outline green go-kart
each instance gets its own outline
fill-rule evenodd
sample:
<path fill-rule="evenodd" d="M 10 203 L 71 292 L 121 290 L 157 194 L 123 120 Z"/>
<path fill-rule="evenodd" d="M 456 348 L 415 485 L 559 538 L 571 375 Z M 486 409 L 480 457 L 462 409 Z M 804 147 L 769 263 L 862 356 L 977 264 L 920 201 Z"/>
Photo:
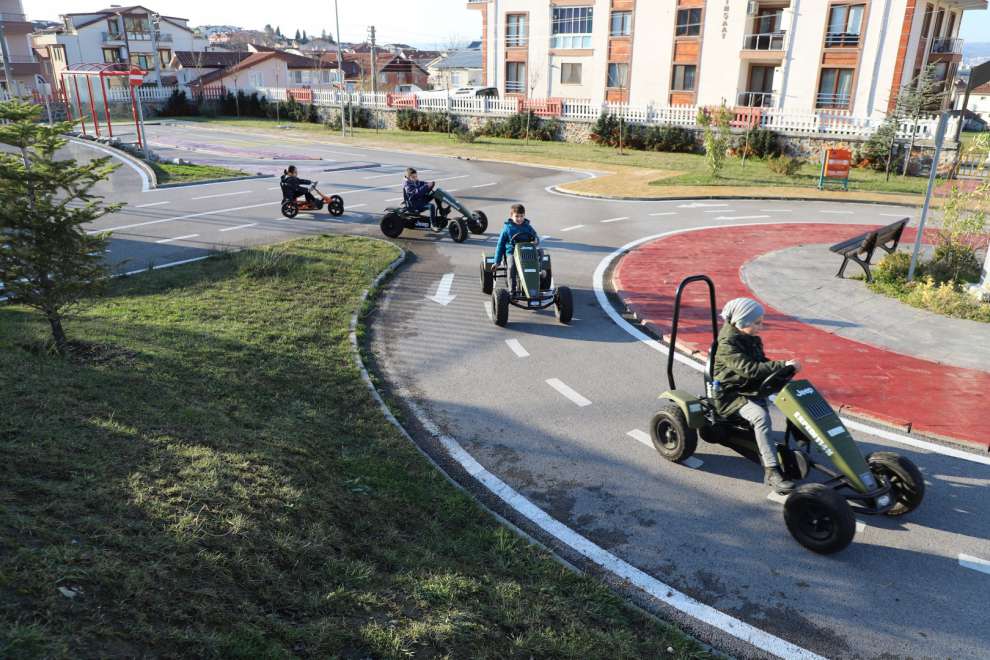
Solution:
<path fill-rule="evenodd" d="M 492 320 L 502 328 L 508 324 L 509 305 L 528 310 L 539 310 L 554 306 L 556 318 L 563 324 L 569 324 L 573 316 L 573 299 L 571 289 L 566 286 L 554 287 L 550 255 L 538 247 L 538 239 L 534 241 L 527 237 L 521 237 L 514 241 L 511 263 L 496 266 L 494 255 L 483 254 L 480 269 L 481 288 L 483 293 L 491 295 Z"/>
<path fill-rule="evenodd" d="M 825 555 L 842 550 L 852 542 L 856 529 L 855 514 L 899 516 L 909 513 L 921 505 L 925 492 L 925 484 L 921 473 L 909 459 L 892 452 L 875 452 L 864 456 L 841 419 L 815 387 L 807 380 L 792 380 L 795 374 L 794 367 L 783 367 L 767 377 L 757 390 L 746 394 L 761 397 L 776 395 L 773 403 L 786 415 L 787 423 L 783 442 L 777 444 L 778 460 L 786 479 L 804 482 L 813 471 L 823 479 L 798 485 L 785 499 L 783 514 L 788 531 L 803 547 Z M 714 367 L 718 335 L 714 282 L 704 274 L 685 278 L 676 289 L 667 370 L 670 389 L 660 395 L 661 405 L 650 422 L 652 442 L 659 454 L 668 460 L 679 463 L 686 461 L 696 451 L 698 437 L 706 442 L 725 446 L 759 464 L 759 454 L 753 428 L 738 414 L 727 418 L 718 415 L 714 402 Z M 713 338 L 704 374 L 706 396 L 699 396 L 676 388 L 673 367 L 682 295 L 687 284 L 705 282 L 708 288 Z M 812 457 L 812 444 L 828 460 L 829 464 L 819 462 Z"/>
<path fill-rule="evenodd" d="M 448 192 L 436 187 L 431 191 L 430 203 L 434 208 L 433 215 L 422 213 L 430 207 L 419 210 L 414 209 L 404 193 L 402 206 L 386 208 L 380 226 L 382 233 L 389 238 L 398 238 L 405 229 L 424 229 L 441 233 L 445 228 L 453 240 L 459 243 L 463 242 L 469 237 L 469 232 L 475 234 L 483 234 L 488 226 L 487 216 L 481 211 L 471 211 Z M 455 209 L 461 216 L 452 218 L 450 216 Z"/>

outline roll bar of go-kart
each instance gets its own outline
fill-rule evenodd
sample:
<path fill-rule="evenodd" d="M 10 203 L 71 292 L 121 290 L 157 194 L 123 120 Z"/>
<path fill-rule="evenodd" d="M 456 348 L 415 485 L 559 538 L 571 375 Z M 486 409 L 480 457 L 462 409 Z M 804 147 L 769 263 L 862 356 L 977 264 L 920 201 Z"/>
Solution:
<path fill-rule="evenodd" d="M 708 285 L 709 295 L 713 345 L 717 342 L 718 336 L 715 295 L 715 287 L 711 278 L 706 275 L 694 275 L 686 278 L 678 285 L 675 295 L 674 307 L 667 366 L 668 382 L 671 390 L 676 390 L 673 368 L 680 312 L 682 294 L 686 286 L 694 282 L 703 281 Z"/>

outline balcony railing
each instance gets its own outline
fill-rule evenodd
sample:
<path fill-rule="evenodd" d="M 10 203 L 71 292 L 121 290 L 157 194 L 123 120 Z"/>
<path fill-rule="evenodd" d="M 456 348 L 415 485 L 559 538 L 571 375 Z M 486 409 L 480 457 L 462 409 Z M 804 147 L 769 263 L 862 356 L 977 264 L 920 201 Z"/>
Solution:
<path fill-rule="evenodd" d="M 858 33 L 844 32 L 827 32 L 825 39 L 825 47 L 858 47 L 862 36 Z"/>
<path fill-rule="evenodd" d="M 749 91 L 739 93 L 737 99 L 737 105 L 745 107 L 773 107 L 775 103 L 775 95 L 771 92 L 759 92 Z"/>
<path fill-rule="evenodd" d="M 6 58 L 7 63 L 12 64 L 33 64 L 38 62 L 32 57 L 28 56 L 13 55 Z M 4 61 L 2 54 L 0 54 L 0 64 Z"/>
<path fill-rule="evenodd" d="M 745 35 L 743 49 L 748 50 L 771 51 L 783 51 L 784 47 L 786 35 L 786 31 L 776 31 L 776 32 Z"/>
<path fill-rule="evenodd" d="M 133 32 L 127 31 L 127 40 L 136 42 L 147 41 L 151 41 L 153 38 L 159 42 L 172 42 L 173 38 L 172 34 L 166 33 L 146 31 Z M 115 35 L 110 35 L 112 40 L 123 40 L 123 33 Z M 108 33 L 104 33 L 106 36 Z"/>
<path fill-rule="evenodd" d="M 506 81 L 505 85 L 505 89 L 506 93 L 521 93 L 525 92 L 525 83 L 520 81 Z"/>
<path fill-rule="evenodd" d="M 816 98 L 816 108 L 843 109 L 848 109 L 850 104 L 851 98 L 849 94 L 833 94 L 819 93 Z"/>
<path fill-rule="evenodd" d="M 102 32 L 102 40 L 104 43 L 109 42 L 125 41 L 125 37 L 123 33 Z"/>
<path fill-rule="evenodd" d="M 0 12 L 0 21 L 19 22 L 28 22 L 25 14 L 21 13 L 5 12 Z"/>
<path fill-rule="evenodd" d="M 956 38 L 946 38 L 942 39 L 936 39 L 932 40 L 931 49 L 930 53 L 937 54 L 961 54 L 962 52 L 963 40 Z"/>
<path fill-rule="evenodd" d="M 506 35 L 506 47 L 528 47 L 528 35 L 523 34 L 521 35 Z"/>

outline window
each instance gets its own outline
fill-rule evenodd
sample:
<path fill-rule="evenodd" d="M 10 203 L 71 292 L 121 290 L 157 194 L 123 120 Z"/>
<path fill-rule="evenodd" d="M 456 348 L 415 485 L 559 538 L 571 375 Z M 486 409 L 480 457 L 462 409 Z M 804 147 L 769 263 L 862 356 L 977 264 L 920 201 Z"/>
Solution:
<path fill-rule="evenodd" d="M 151 58 L 150 54 L 144 53 L 131 53 L 129 58 L 130 64 L 144 70 L 149 70 L 154 68 L 151 62 Z"/>
<path fill-rule="evenodd" d="M 119 22 L 115 19 L 107 19 L 108 33 L 111 36 L 115 36 L 120 34 L 120 29 Z"/>
<path fill-rule="evenodd" d="M 150 32 L 150 27 L 146 16 L 142 15 L 129 15 L 124 17 L 126 31 L 132 33 L 141 33 Z"/>
<path fill-rule="evenodd" d="M 298 84 L 302 84 L 303 80 L 302 70 L 293 70 L 289 72 L 289 79 L 291 83 Z"/>
<path fill-rule="evenodd" d="M 581 84 L 582 74 L 582 64 L 578 63 L 561 63 L 561 84 Z"/>
<path fill-rule="evenodd" d="M 840 108 L 845 109 L 849 107 L 853 69 L 848 69 L 827 68 L 822 70 L 816 105 L 817 108 Z"/>
<path fill-rule="evenodd" d="M 695 87 L 696 69 L 696 65 L 674 65 L 673 72 L 672 89 L 676 91 L 694 91 Z"/>
<path fill-rule="evenodd" d="M 593 21 L 593 7 L 553 7 L 551 48 L 564 49 L 586 49 L 591 48 L 591 37 Z"/>
<path fill-rule="evenodd" d="M 608 63 L 608 74 L 607 87 L 612 88 L 624 88 L 628 87 L 628 69 L 629 65 L 625 63 Z"/>
<path fill-rule="evenodd" d="M 451 72 L 450 77 L 452 87 L 453 86 L 458 86 L 462 85 L 462 74 L 459 72 Z"/>
<path fill-rule="evenodd" d="M 865 5 L 836 5 L 831 8 L 829 19 L 828 31 L 826 35 L 826 47 L 854 47 L 859 45 L 864 9 Z"/>
<path fill-rule="evenodd" d="M 676 36 L 699 36 L 701 31 L 702 8 L 694 8 L 692 9 L 686 9 L 678 10 L 677 15 Z"/>
<path fill-rule="evenodd" d="M 610 30 L 610 36 L 627 36 L 631 34 L 632 15 L 632 11 L 614 11 L 611 13 Z"/>
<path fill-rule="evenodd" d="M 928 39 L 930 33 L 931 23 L 934 12 L 934 8 L 932 4 L 927 4 L 925 13 L 924 15 L 921 33 L 922 38 Z"/>
<path fill-rule="evenodd" d="M 256 88 L 264 86 L 264 78 L 262 72 L 255 72 L 250 74 L 249 80 L 252 87 Z"/>
<path fill-rule="evenodd" d="M 506 93 L 523 93 L 526 89 L 526 64 L 521 62 L 508 62 L 506 65 L 506 76 L 505 89 Z"/>
<path fill-rule="evenodd" d="M 528 27 L 526 14 L 507 14 L 506 19 L 506 47 L 525 47 L 528 43 Z"/>
<path fill-rule="evenodd" d="M 768 34 L 776 32 L 780 30 L 782 18 L 782 9 L 760 9 L 758 15 L 755 20 L 755 34 Z"/>
<path fill-rule="evenodd" d="M 120 61 L 120 54 L 118 48 L 103 48 L 102 50 L 104 63 L 115 63 Z"/>
<path fill-rule="evenodd" d="M 945 38 L 953 38 L 955 33 L 956 14 L 953 12 L 949 14 L 949 19 L 945 33 Z"/>
<path fill-rule="evenodd" d="M 941 31 L 944 19 L 945 14 L 945 10 L 940 8 L 937 12 L 935 16 L 935 20 L 933 32 L 933 38 L 939 38 L 941 35 Z"/>
<path fill-rule="evenodd" d="M 159 49 L 159 58 L 162 68 L 168 68 L 170 63 L 172 59 L 172 51 L 169 49 Z"/>

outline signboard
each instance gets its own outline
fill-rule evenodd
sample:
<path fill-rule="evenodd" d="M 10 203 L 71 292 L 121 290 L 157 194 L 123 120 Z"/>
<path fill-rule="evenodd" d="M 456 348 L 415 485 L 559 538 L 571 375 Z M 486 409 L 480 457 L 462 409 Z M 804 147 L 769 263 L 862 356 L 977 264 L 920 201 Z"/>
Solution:
<path fill-rule="evenodd" d="M 843 189 L 848 190 L 848 185 L 849 173 L 851 165 L 852 155 L 848 149 L 827 149 L 825 152 L 818 188 L 823 190 L 828 182 L 842 183 Z"/>

